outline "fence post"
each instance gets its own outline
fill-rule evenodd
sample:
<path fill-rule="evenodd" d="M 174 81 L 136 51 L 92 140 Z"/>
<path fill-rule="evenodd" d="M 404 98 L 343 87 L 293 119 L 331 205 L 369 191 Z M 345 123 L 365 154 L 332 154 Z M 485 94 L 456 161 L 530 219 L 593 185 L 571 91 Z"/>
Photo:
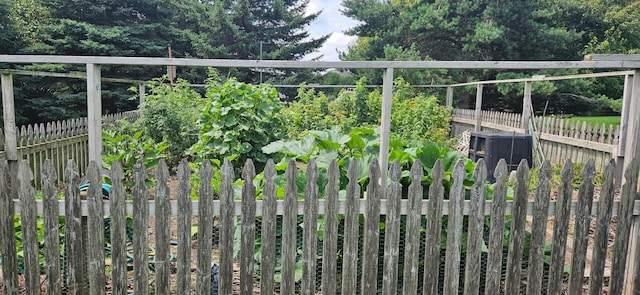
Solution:
<path fill-rule="evenodd" d="M 145 94 L 146 88 L 145 90 L 145 85 L 144 83 L 140 83 L 138 86 L 139 90 L 139 105 L 141 106 L 145 101 Z"/>
<path fill-rule="evenodd" d="M 633 81 L 634 75 L 626 75 L 625 78 L 623 92 L 622 97 L 622 105 L 620 125 L 620 131 L 618 145 L 614 152 L 614 157 L 616 160 L 618 170 L 616 174 L 616 185 L 621 186 L 622 184 L 623 170 L 625 166 L 624 162 L 625 150 L 627 142 L 627 132 L 629 132 L 629 128 L 630 108 L 632 99 Z"/>
<path fill-rule="evenodd" d="M 640 99 L 640 69 L 636 69 L 634 73 L 631 89 L 631 99 L 629 100 L 628 125 L 627 125 L 624 155 L 624 170 L 628 167 L 634 157 L 640 153 L 640 143 L 638 142 L 640 138 L 640 102 L 637 101 Z M 637 239 L 640 234 L 640 217 L 634 216 L 632 220 L 631 229 L 631 238 L 629 244 L 629 252 L 627 264 L 632 271 L 626 272 L 625 279 L 625 294 L 634 294 L 634 288 L 638 288 L 638 282 L 634 282 L 638 274 L 635 272 L 640 271 L 640 240 Z M 624 186 L 625 180 L 622 181 Z"/>
<path fill-rule="evenodd" d="M 476 121 L 475 127 L 475 131 L 481 131 L 482 129 L 482 116 L 481 112 L 482 100 L 483 85 L 481 84 L 477 84 L 476 98 L 475 113 L 474 117 Z"/>
<path fill-rule="evenodd" d="M 10 172 L 11 196 L 17 196 L 18 191 L 17 180 L 18 170 L 19 162 L 18 164 L 17 137 L 17 128 L 15 122 L 14 94 L 13 91 L 13 82 L 12 75 L 7 73 L 2 73 L 1 76 L 2 97 L 4 128 L 4 135 L 6 144 L 5 151 L 6 159 L 8 163 L 8 167 Z"/>
<path fill-rule="evenodd" d="M 102 118 L 101 91 L 101 74 L 100 65 L 92 64 L 86 64 L 87 80 L 87 108 L 88 130 L 88 151 L 89 161 L 95 161 L 101 168 L 102 164 L 102 160 L 101 156 L 102 148 L 101 123 Z"/>
<path fill-rule="evenodd" d="M 388 159 L 390 135 L 391 112 L 392 104 L 393 86 L 394 68 L 387 68 L 384 75 L 383 84 L 383 89 L 382 93 L 383 97 L 382 102 L 381 127 L 380 142 L 380 150 L 379 155 L 381 184 L 383 188 L 386 187 L 386 171 L 388 168 Z"/>
<path fill-rule="evenodd" d="M 445 103 L 447 107 L 452 107 L 453 105 L 453 87 L 451 86 L 447 86 L 446 96 L 446 100 Z"/>
<path fill-rule="evenodd" d="M 529 125 L 531 119 L 532 107 L 531 99 L 532 87 L 532 81 L 527 81 L 525 82 L 523 102 L 522 119 L 522 127 L 525 131 L 526 134 L 530 134 Z"/>

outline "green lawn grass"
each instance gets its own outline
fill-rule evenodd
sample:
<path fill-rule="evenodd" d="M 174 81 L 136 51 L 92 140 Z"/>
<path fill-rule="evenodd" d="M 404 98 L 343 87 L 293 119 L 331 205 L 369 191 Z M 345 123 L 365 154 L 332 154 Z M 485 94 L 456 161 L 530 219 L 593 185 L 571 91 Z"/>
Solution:
<path fill-rule="evenodd" d="M 593 123 L 597 123 L 599 125 L 605 124 L 605 126 L 613 125 L 616 126 L 620 124 L 620 121 L 621 117 L 619 116 L 601 116 L 583 117 L 575 116 L 577 117 L 573 117 L 569 118 L 569 120 L 576 121 L 584 121 Z"/>

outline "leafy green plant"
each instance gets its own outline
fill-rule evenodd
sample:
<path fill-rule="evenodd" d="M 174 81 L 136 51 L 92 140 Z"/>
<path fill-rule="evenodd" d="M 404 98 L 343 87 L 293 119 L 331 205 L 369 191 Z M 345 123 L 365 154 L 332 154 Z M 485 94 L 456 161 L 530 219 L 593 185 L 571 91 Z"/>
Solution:
<path fill-rule="evenodd" d="M 283 138 L 284 117 L 281 112 L 282 105 L 274 88 L 264 85 L 258 87 L 238 81 L 232 78 L 222 84 L 211 79 L 207 82 L 206 95 L 209 100 L 206 105 L 198 121 L 199 140 L 187 151 L 191 154 L 204 158 L 221 160 L 227 158 L 233 163 L 234 167 L 241 167 L 248 158 L 253 159 L 259 171 L 266 162 L 268 157 L 259 149 L 270 142 Z"/>
<path fill-rule="evenodd" d="M 103 165 L 106 169 L 110 169 L 112 164 L 117 160 L 121 163 L 124 173 L 124 183 L 126 189 L 132 189 L 135 183 L 133 174 L 134 166 L 138 160 L 142 160 L 148 171 L 156 167 L 160 159 L 166 157 L 165 152 L 170 145 L 164 141 L 157 143 L 150 138 L 145 136 L 142 130 L 135 130 L 134 125 L 123 120 L 117 122 L 117 127 L 105 128 L 102 133 L 104 150 L 103 151 Z M 153 176 L 150 172 L 146 178 L 148 187 L 153 184 Z M 110 179 L 106 179 L 106 183 L 110 183 Z"/>

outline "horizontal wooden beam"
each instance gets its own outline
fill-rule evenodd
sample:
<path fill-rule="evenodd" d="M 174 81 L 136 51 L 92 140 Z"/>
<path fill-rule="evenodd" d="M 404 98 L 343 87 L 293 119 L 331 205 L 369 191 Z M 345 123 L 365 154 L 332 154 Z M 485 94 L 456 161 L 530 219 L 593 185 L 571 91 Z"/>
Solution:
<path fill-rule="evenodd" d="M 401 202 L 401 214 L 405 216 L 408 212 L 409 201 L 404 198 Z M 213 200 L 213 215 L 220 215 L 221 204 L 219 200 Z M 170 200 L 170 209 L 171 215 L 177 215 L 178 210 L 177 200 Z M 88 201 L 82 199 L 81 210 L 83 216 L 87 216 L 89 212 Z M 358 206 L 358 214 L 365 214 L 366 199 L 360 199 Z M 380 206 L 380 214 L 383 215 L 387 212 L 388 200 L 382 198 Z M 277 200 L 277 215 L 283 215 L 285 206 L 283 200 Z M 234 212 L 235 216 L 241 216 L 242 201 L 235 201 Z M 133 215 L 133 201 L 127 199 L 126 204 L 126 215 Z M 554 216 L 556 209 L 556 200 L 550 201 L 548 211 L 549 216 Z M 338 214 L 345 214 L 346 200 L 339 200 L 338 207 Z M 326 211 L 326 207 L 325 200 L 319 200 L 318 214 L 323 215 Z M 491 214 L 492 201 L 488 199 L 485 203 L 484 214 L 488 216 Z M 110 200 L 103 200 L 103 207 L 105 216 L 109 216 L 110 208 Z M 470 201 L 465 199 L 463 207 L 463 215 L 469 215 L 470 209 Z M 640 200 L 636 200 L 633 209 L 633 215 L 637 216 L 640 215 Z M 155 215 L 155 200 L 149 200 L 149 216 Z M 60 216 L 64 216 L 65 212 L 65 200 L 59 200 L 59 212 Z M 198 216 L 198 201 L 192 201 L 192 216 Z M 262 201 L 256 201 L 256 216 L 262 216 Z M 297 214 L 304 215 L 304 201 L 299 199 Z M 423 200 L 421 215 L 427 214 L 429 200 Z M 43 215 L 43 202 L 39 200 L 36 202 L 38 215 Z M 577 205 L 577 201 L 573 200 L 570 204 L 570 214 L 575 215 Z M 15 198 L 15 214 L 20 215 L 21 202 Z M 530 200 L 527 205 L 527 215 L 532 215 L 534 202 Z M 593 200 L 592 215 L 596 215 L 598 210 L 599 201 Z M 449 200 L 444 200 L 443 209 L 443 214 L 448 216 L 448 204 Z M 510 216 L 512 208 L 512 201 L 507 201 L 506 214 Z M 617 215 L 620 201 L 615 201 L 613 207 L 613 215 Z"/>
<path fill-rule="evenodd" d="M 23 70 L 3 69 L 5 70 L 0 70 L 0 73 L 4 73 L 18 75 L 38 76 L 45 77 L 54 77 L 69 78 L 86 79 L 87 77 L 86 73 L 84 72 L 56 73 L 58 72 L 33 71 Z M 136 84 L 141 83 L 146 83 L 146 81 L 140 80 L 129 79 L 113 78 L 106 78 L 104 77 L 100 79 L 105 82 L 126 83 Z"/>
<path fill-rule="evenodd" d="M 608 68 L 629 69 L 640 68 L 640 61 L 295 61 L 273 60 L 247 60 L 213 59 L 164 58 L 156 57 L 118 57 L 96 56 L 62 56 L 40 55 L 0 55 L 0 63 L 42 63 L 75 64 L 122 65 L 161 66 L 185 66 L 208 67 L 237 68 L 317 68 L 321 69 L 334 68 L 361 68 L 384 69 L 389 68 L 422 69 L 432 68 L 443 69 L 564 69 L 568 68 L 583 69 L 604 69 Z"/>
<path fill-rule="evenodd" d="M 592 78 L 603 77 L 620 76 L 633 75 L 635 71 L 631 70 L 625 71 L 604 72 L 596 73 L 592 73 L 571 75 L 557 76 L 534 76 L 530 78 L 505 79 L 497 80 L 490 80 L 474 82 L 470 82 L 454 84 L 450 85 L 451 87 L 470 86 L 484 84 L 493 84 L 512 83 L 527 82 L 546 81 L 567 80 L 571 79 Z"/>
<path fill-rule="evenodd" d="M 640 54 L 588 54 L 590 55 L 585 55 L 584 60 L 587 61 L 640 61 Z"/>

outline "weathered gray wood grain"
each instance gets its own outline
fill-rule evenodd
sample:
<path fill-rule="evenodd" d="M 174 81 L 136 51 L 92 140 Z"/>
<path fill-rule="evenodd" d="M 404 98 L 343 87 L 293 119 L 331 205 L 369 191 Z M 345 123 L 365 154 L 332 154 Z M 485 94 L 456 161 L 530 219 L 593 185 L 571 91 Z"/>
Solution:
<path fill-rule="evenodd" d="M 199 199 L 198 206 L 198 222 L 197 245 L 198 243 L 196 270 L 196 294 L 211 294 L 211 267 L 213 219 L 213 190 L 211 184 L 213 173 L 210 161 L 205 159 L 199 171 L 201 182 L 198 192 Z"/>
<path fill-rule="evenodd" d="M 90 184 L 88 190 L 87 197 L 89 212 L 87 218 L 89 231 L 88 232 L 87 254 L 89 283 L 90 287 L 90 294 L 95 295 L 105 294 L 105 290 L 106 284 L 105 279 L 104 226 L 104 213 L 102 199 L 103 199 L 102 190 L 102 182 L 100 170 L 96 162 L 91 161 L 88 166 L 87 175 Z"/>
<path fill-rule="evenodd" d="M 351 161 L 347 176 L 349 180 L 347 187 L 347 192 L 345 205 L 344 228 L 344 233 L 345 237 L 355 237 L 359 235 L 359 222 L 358 203 L 360 199 L 360 186 L 358 183 L 360 173 L 357 161 Z M 349 294 L 356 290 L 357 271 L 358 251 L 358 240 L 353 238 L 344 239 L 343 252 L 342 287 L 342 294 Z"/>
<path fill-rule="evenodd" d="M 126 249 L 127 245 L 126 226 L 126 203 L 125 205 L 126 196 L 123 184 L 123 180 L 124 176 L 122 167 L 119 161 L 115 161 L 111 166 L 110 177 L 112 184 L 109 197 L 110 201 L 111 228 L 110 230 L 112 251 L 111 249 L 111 259 L 112 263 L 111 270 L 112 288 L 113 294 L 123 294 L 127 292 L 127 256 Z"/>
<path fill-rule="evenodd" d="M 190 283 L 191 265 L 191 226 L 192 218 L 191 187 L 190 183 L 191 171 L 186 160 L 182 159 L 179 165 L 177 173 L 179 183 L 177 201 L 178 213 L 176 217 L 177 227 L 177 239 L 178 243 L 176 261 L 177 274 L 176 283 L 177 286 L 176 293 L 189 295 L 191 291 Z M 223 173 L 223 181 L 224 179 L 224 171 Z M 231 229 L 233 226 L 229 226 Z"/>
<path fill-rule="evenodd" d="M 558 295 L 562 294 L 562 289 L 566 248 L 567 244 L 570 215 L 570 204 L 573 190 L 571 181 L 573 176 L 573 166 L 570 160 L 566 160 L 560 174 L 561 182 L 559 186 L 556 201 L 556 208 L 554 220 L 553 237 L 551 257 L 549 271 L 549 277 L 548 290 L 547 294 L 552 295 Z"/>
<path fill-rule="evenodd" d="M 505 294 L 515 294 L 519 293 L 520 278 L 522 265 L 523 247 L 525 227 L 526 210 L 528 195 L 529 169 L 526 159 L 523 159 L 518 166 L 516 174 L 517 182 L 515 188 L 509 239 L 509 245 L 507 261 Z"/>
<path fill-rule="evenodd" d="M 297 253 L 296 248 L 297 213 L 297 195 L 298 191 L 296 183 L 297 175 L 297 170 L 295 161 L 291 160 L 288 164 L 285 174 L 287 180 L 285 188 L 284 210 L 282 230 L 282 273 L 281 294 L 295 294 L 295 273 Z"/>
<path fill-rule="evenodd" d="M 171 241 L 170 230 L 170 203 L 169 205 L 170 190 L 168 185 L 169 171 L 165 160 L 161 159 L 156 167 L 155 176 L 157 183 L 155 190 L 155 242 L 156 246 L 155 261 L 155 294 L 159 295 L 163 294 L 168 295 L 170 291 L 170 272 L 171 274 L 170 249 L 169 245 Z"/>
<path fill-rule="evenodd" d="M 57 175 L 55 169 L 51 160 L 47 159 L 43 165 L 42 178 L 42 187 L 44 211 L 44 234 L 45 256 L 45 271 L 47 283 L 46 284 L 47 294 L 61 294 L 61 289 L 62 283 L 60 273 L 60 247 L 59 224 L 59 213 L 57 183 Z"/>
<path fill-rule="evenodd" d="M 304 224 L 303 231 L 303 255 L 302 259 L 303 265 L 301 291 L 302 294 L 314 294 L 316 290 L 316 277 L 317 255 L 317 246 L 318 238 L 317 234 L 318 216 L 318 187 L 317 183 L 318 177 L 318 170 L 315 160 L 311 159 L 308 164 L 306 173 L 307 183 L 305 187 L 304 204 L 304 215 L 303 220 Z"/>
<path fill-rule="evenodd" d="M 640 161 L 635 157 L 630 163 L 625 172 L 624 170 L 625 183 L 622 188 L 621 196 L 621 200 L 618 211 L 618 217 L 615 231 L 616 236 L 613 253 L 613 260 L 609 294 L 621 294 L 624 286 L 624 275 L 626 271 L 627 256 L 629 251 L 629 241 L 630 239 L 633 204 L 636 198 L 636 193 L 638 182 L 638 170 L 640 165 Z"/>
<path fill-rule="evenodd" d="M 609 230 L 611 223 L 612 210 L 615 191 L 615 181 L 616 167 L 615 162 L 612 158 L 606 166 L 604 174 L 604 180 L 600 192 L 598 210 L 596 220 L 594 237 L 592 258 L 590 267 L 591 267 L 589 282 L 589 295 L 598 295 L 602 293 L 605 265 L 607 258 L 607 247 L 609 239 Z"/>
<path fill-rule="evenodd" d="M 33 174 L 26 161 L 21 159 L 18 171 L 19 197 L 21 204 L 21 215 L 20 219 L 22 234 L 24 274 L 24 280 L 26 294 L 40 294 L 40 273 L 38 256 L 39 252 L 36 205 L 35 196 L 35 191 L 33 187 Z"/>
<path fill-rule="evenodd" d="M 464 289 L 464 294 L 478 294 L 480 289 L 481 259 L 481 254 L 483 242 L 484 218 L 484 204 L 486 197 L 486 189 L 484 185 L 487 177 L 487 171 L 484 159 L 480 159 L 476 164 L 473 175 L 474 179 L 474 184 L 471 189 L 470 202 L 470 210 L 468 220 L 467 250 L 466 257 Z"/>
<path fill-rule="evenodd" d="M 400 212 L 400 205 L 402 198 L 402 185 L 400 184 L 401 172 L 399 162 L 395 159 L 391 165 L 388 175 L 391 180 L 385 192 L 387 201 L 385 228 L 384 254 L 383 271 L 383 277 L 382 294 L 397 294 L 398 271 L 400 230 L 400 223 L 401 219 Z"/>
<path fill-rule="evenodd" d="M 11 237 L 15 236 L 14 218 L 15 214 L 15 210 L 14 203 L 11 192 L 11 180 L 8 165 L 5 160 L 0 160 L 0 236 L 5 237 Z M 0 253 L 2 253 L 3 264 L 2 273 L 3 279 L 2 294 L 15 295 L 19 294 L 17 266 L 16 239 L 12 238 L 4 238 L 0 240 Z"/>
<path fill-rule="evenodd" d="M 377 268 L 378 264 L 380 209 L 380 201 L 382 193 L 382 189 L 378 181 L 381 177 L 380 172 L 380 166 L 375 158 L 369 168 L 369 182 L 367 186 L 366 195 L 365 213 L 362 260 L 361 294 L 377 294 L 377 289 L 378 273 Z"/>
<path fill-rule="evenodd" d="M 542 282 L 544 274 L 544 265 L 545 237 L 547 229 L 548 213 L 548 209 L 551 189 L 549 182 L 552 175 L 551 166 L 549 161 L 545 160 L 538 172 L 539 182 L 535 194 L 535 201 L 533 207 L 533 215 L 530 246 L 527 285 L 527 294 L 531 295 L 536 294 L 541 294 L 542 290 Z"/>
<path fill-rule="evenodd" d="M 450 189 L 449 200 L 449 209 L 447 223 L 447 227 L 445 259 L 444 285 L 443 294 L 451 295 L 458 294 L 460 287 L 459 279 L 460 277 L 460 267 L 462 236 L 463 214 L 462 210 L 465 196 L 465 191 L 463 182 L 466 175 L 463 162 L 459 159 L 454 168 L 452 177 L 453 183 Z"/>
<path fill-rule="evenodd" d="M 338 213 L 337 215 L 339 192 L 339 171 L 337 166 L 337 162 L 335 159 L 331 161 L 327 174 L 328 182 L 325 189 L 325 202 L 326 210 L 324 216 L 323 257 L 322 258 L 322 277 L 321 290 L 323 295 L 336 294 L 337 286 L 337 262 L 338 218 Z"/>
<path fill-rule="evenodd" d="M 242 176 L 244 184 L 242 190 L 242 219 L 241 234 L 240 257 L 240 294 L 247 295 L 253 294 L 254 268 L 254 251 L 256 224 L 255 226 L 256 208 L 256 189 L 253 180 L 255 176 L 255 168 L 251 160 L 247 160 L 243 169 Z"/>
<path fill-rule="evenodd" d="M 233 280 L 233 261 L 232 259 L 234 252 L 233 248 L 234 238 L 233 230 L 235 226 L 235 223 L 234 210 L 235 212 L 233 183 L 234 179 L 234 170 L 229 160 L 225 158 L 221 172 L 221 192 L 220 199 L 221 203 L 220 226 L 220 241 L 219 245 L 220 249 L 220 277 L 219 294 L 232 294 Z"/>
<path fill-rule="evenodd" d="M 506 185 L 506 179 L 509 173 L 505 159 L 500 159 L 494 171 L 495 184 L 492 197 L 491 212 L 490 218 L 491 218 L 487 259 L 485 290 L 485 295 L 490 295 L 494 294 L 500 290 L 501 282 L 504 231 L 506 206 L 507 206 L 506 199 L 507 190 Z"/>
<path fill-rule="evenodd" d="M 85 269 L 86 263 L 86 253 L 85 242 L 83 238 L 85 230 L 85 226 L 82 222 L 81 201 L 80 192 L 78 187 L 79 181 L 79 177 L 73 160 L 68 160 L 65 172 L 65 181 L 67 184 L 65 191 L 65 214 L 66 224 L 65 239 L 67 250 L 68 282 L 69 294 L 79 294 L 83 295 L 89 293 L 87 278 L 87 274 Z"/>
<path fill-rule="evenodd" d="M 260 290 L 261 294 L 273 294 L 275 289 L 274 282 L 275 269 L 276 249 L 277 209 L 276 187 L 275 182 L 277 175 L 274 162 L 270 159 L 265 166 L 264 177 L 265 183 L 262 190 L 263 198 L 262 222 L 261 227 L 261 243 L 262 247 L 261 260 L 261 269 Z"/>
<path fill-rule="evenodd" d="M 589 160 L 582 169 L 581 174 L 583 178 L 583 182 L 579 188 L 578 203 L 576 211 L 573 250 L 573 254 L 571 262 L 571 270 L 569 278 L 569 285 L 568 290 L 569 294 L 578 294 L 582 292 L 584 274 L 586 259 L 586 254 L 588 243 L 588 239 L 591 216 L 592 203 L 594 188 L 592 181 L 595 175 L 594 160 Z"/>
<path fill-rule="evenodd" d="M 408 294 L 416 291 L 418 286 L 419 264 L 420 266 L 419 256 L 420 242 L 422 223 L 422 217 L 421 212 L 422 208 L 423 188 L 421 182 L 424 172 L 421 161 L 417 160 L 413 164 L 410 173 L 411 183 L 409 187 L 408 194 L 409 206 L 406 218 L 407 224 L 405 239 L 404 267 L 403 280 L 403 293 Z"/>
<path fill-rule="evenodd" d="M 429 189 L 429 200 L 427 212 L 426 235 L 425 256 L 423 284 L 423 294 L 436 294 L 440 293 L 438 289 L 440 262 L 442 221 L 444 194 L 444 187 L 442 183 L 444 175 L 444 170 L 441 159 L 437 159 L 434 165 L 431 174 L 432 183 Z"/>
<path fill-rule="evenodd" d="M 148 267 L 148 248 L 149 244 L 148 219 L 149 214 L 148 197 L 148 191 L 145 183 L 147 172 L 142 160 L 138 160 L 134 167 L 134 179 L 135 185 L 133 191 L 133 202 L 134 206 L 133 219 L 133 256 L 134 260 L 133 264 L 134 268 L 133 274 L 134 282 L 134 294 L 148 294 L 148 284 L 149 280 Z"/>

